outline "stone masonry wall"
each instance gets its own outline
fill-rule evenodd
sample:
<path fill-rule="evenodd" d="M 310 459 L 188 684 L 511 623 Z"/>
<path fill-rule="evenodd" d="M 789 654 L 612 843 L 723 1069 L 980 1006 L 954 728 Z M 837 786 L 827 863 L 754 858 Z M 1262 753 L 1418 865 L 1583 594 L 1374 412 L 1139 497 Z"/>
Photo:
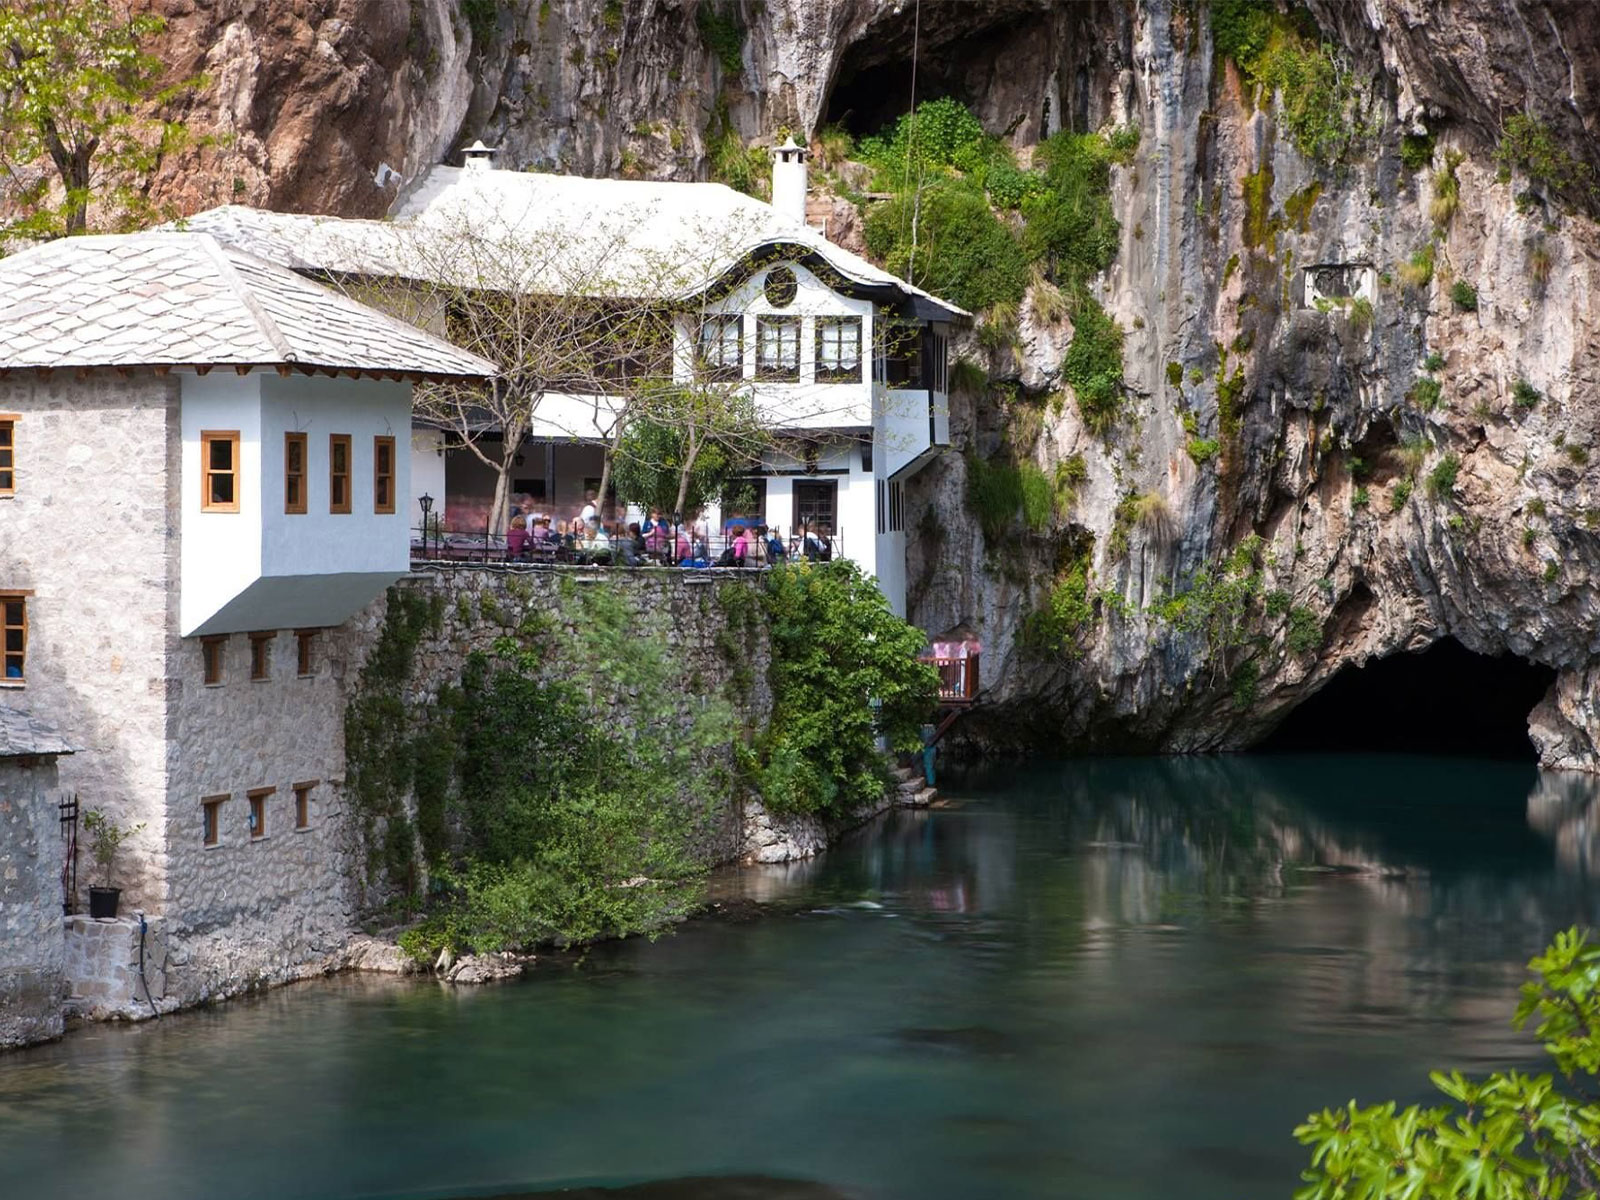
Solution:
<path fill-rule="evenodd" d="M 729 614 L 737 609 L 734 590 L 753 598 L 763 585 L 760 572 L 737 570 L 702 572 L 647 568 L 609 568 L 588 572 L 565 570 L 504 570 L 477 567 L 435 569 L 404 581 L 401 586 L 424 590 L 443 598 L 441 626 L 419 644 L 405 700 L 414 707 L 431 702 L 442 686 L 459 684 L 466 658 L 474 652 L 491 653 L 497 640 L 513 632 L 530 611 L 555 619 L 553 669 L 561 671 L 560 641 L 573 633 L 579 606 L 573 602 L 580 589 L 602 587 L 615 590 L 637 611 L 637 629 L 663 634 L 680 669 L 686 703 L 698 696 L 722 696 L 732 701 L 740 724 L 749 731 L 764 728 L 771 715 L 772 699 L 768 679 L 771 651 L 764 622 L 752 622 L 749 629 L 735 629 Z M 712 864 L 735 860 L 745 852 L 744 797 L 730 797 L 697 848 L 701 857 Z M 381 601 L 356 619 L 369 645 L 375 641 L 386 612 Z"/>
<path fill-rule="evenodd" d="M 0 1048 L 47 1040 L 62 1034 L 63 954 L 59 871 L 62 847 L 57 807 L 57 767 L 52 759 L 24 765 L 25 760 L 0 759 Z"/>
<path fill-rule="evenodd" d="M 119 853 L 117 868 L 123 903 L 159 912 L 166 869 L 160 812 L 167 785 L 166 678 L 177 604 L 177 380 L 137 374 L 125 379 L 107 373 L 79 381 L 59 372 L 49 381 L 19 375 L 0 380 L 0 413 L 16 414 L 15 495 L 0 497 L 0 590 L 29 590 L 27 680 L 20 686 L 0 680 L 0 703 L 39 717 L 82 751 L 59 763 L 60 787 L 78 793 L 84 809 L 101 809 L 123 824 L 146 823 L 143 831 Z M 81 887 L 96 881 L 86 855 L 78 873 Z"/>
<path fill-rule="evenodd" d="M 266 678 L 252 679 L 251 636 L 236 634 L 224 639 L 221 683 L 206 685 L 200 639 L 179 642 L 170 690 L 173 751 L 164 833 L 169 867 L 167 932 L 174 946 L 167 992 L 182 1004 L 300 976 L 303 967 L 336 951 L 353 923 L 354 900 L 347 860 L 349 837 L 342 800 L 344 688 L 369 649 L 364 630 L 349 623 L 337 629 L 314 631 L 309 675 L 300 675 L 296 631 L 278 630 L 268 643 Z M 205 845 L 203 801 L 219 796 L 216 845 Z M 310 784 L 307 824 L 297 827 L 295 786 Z M 252 830 L 250 792 L 265 790 L 263 827 Z"/>

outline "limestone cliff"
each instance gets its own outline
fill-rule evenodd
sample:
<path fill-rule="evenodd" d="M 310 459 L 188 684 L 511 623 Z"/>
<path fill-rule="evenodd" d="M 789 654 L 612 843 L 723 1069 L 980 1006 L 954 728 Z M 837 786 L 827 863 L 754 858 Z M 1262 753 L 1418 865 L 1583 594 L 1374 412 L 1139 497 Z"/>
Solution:
<path fill-rule="evenodd" d="M 1015 348 L 966 347 L 991 379 L 953 402 L 957 448 L 911 488 L 913 616 L 930 629 L 965 621 L 982 630 L 988 712 L 970 731 L 987 742 L 1186 749 L 1246 745 L 1344 666 L 1454 636 L 1473 650 L 1514 653 L 1560 672 L 1531 727 L 1546 762 L 1600 769 L 1595 581 L 1600 575 L 1600 418 L 1593 304 L 1600 239 L 1583 170 L 1600 164 L 1600 40 L 1590 7 L 1576 0 L 1311 0 L 1311 14 L 1355 89 L 1353 140 L 1334 162 L 1308 157 L 1286 127 L 1282 100 L 1247 84 L 1213 45 L 1213 6 L 1194 0 L 883 2 L 876 0 L 524 0 L 306 0 L 296 5 L 167 1 L 175 63 L 209 71 L 212 84 L 192 100 L 195 123 L 229 135 L 158 178 L 157 189 L 191 207 L 236 195 L 278 208 L 380 213 L 401 181 L 475 136 L 502 147 L 504 166 L 704 179 L 729 146 L 842 120 L 867 130 L 906 108 L 914 58 L 919 96 L 957 94 L 1022 153 L 1054 131 L 1134 123 L 1143 136 L 1134 162 L 1113 172 L 1120 250 L 1094 291 L 1125 332 L 1125 411 L 1105 437 L 1086 429 L 1058 371 L 1073 330 L 1025 304 Z M 1013 525 L 990 546 L 966 505 L 967 462 L 1000 452 L 1046 470 L 1083 460 L 1047 529 Z M 1492 154 L 1508 118 L 1533 110 L 1577 184 L 1542 183 L 1520 167 L 1501 180 Z M 1032 616 L 1081 567 L 1081 609 L 1066 636 L 1023 637 Z"/>

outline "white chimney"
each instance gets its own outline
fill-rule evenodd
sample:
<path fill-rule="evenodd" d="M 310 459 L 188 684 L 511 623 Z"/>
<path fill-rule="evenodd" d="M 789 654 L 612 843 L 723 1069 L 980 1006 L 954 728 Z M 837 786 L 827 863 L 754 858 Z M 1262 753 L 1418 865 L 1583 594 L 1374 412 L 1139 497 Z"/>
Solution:
<path fill-rule="evenodd" d="M 493 169 L 493 156 L 498 153 L 498 149 L 488 147 L 479 139 L 463 151 L 463 168 L 469 170 L 488 170 Z"/>
<path fill-rule="evenodd" d="M 783 145 L 773 149 L 772 205 L 780 214 L 802 226 L 806 221 L 806 204 L 808 185 L 807 150 L 796 143 L 791 134 Z"/>

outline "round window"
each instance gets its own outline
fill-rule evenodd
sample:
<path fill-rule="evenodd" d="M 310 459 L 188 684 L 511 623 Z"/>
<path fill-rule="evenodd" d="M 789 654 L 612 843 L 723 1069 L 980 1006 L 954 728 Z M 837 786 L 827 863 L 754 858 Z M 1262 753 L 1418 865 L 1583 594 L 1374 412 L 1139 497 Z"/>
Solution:
<path fill-rule="evenodd" d="M 797 294 L 798 284 L 794 272 L 786 266 L 777 266 L 767 272 L 764 285 L 764 295 L 769 304 L 776 308 L 784 308 L 793 302 Z"/>

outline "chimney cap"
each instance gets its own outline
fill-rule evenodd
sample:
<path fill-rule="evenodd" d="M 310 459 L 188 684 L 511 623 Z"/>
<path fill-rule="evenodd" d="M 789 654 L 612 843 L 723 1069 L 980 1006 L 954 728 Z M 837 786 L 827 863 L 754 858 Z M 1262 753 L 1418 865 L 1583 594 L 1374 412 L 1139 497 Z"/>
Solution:
<path fill-rule="evenodd" d="M 471 145 L 461 151 L 464 167 L 488 168 L 493 155 L 499 152 L 498 148 L 486 146 L 480 138 Z"/>
<path fill-rule="evenodd" d="M 775 147 L 773 152 L 778 161 L 804 161 L 807 154 L 806 148 L 798 144 L 791 133 L 782 145 Z"/>

